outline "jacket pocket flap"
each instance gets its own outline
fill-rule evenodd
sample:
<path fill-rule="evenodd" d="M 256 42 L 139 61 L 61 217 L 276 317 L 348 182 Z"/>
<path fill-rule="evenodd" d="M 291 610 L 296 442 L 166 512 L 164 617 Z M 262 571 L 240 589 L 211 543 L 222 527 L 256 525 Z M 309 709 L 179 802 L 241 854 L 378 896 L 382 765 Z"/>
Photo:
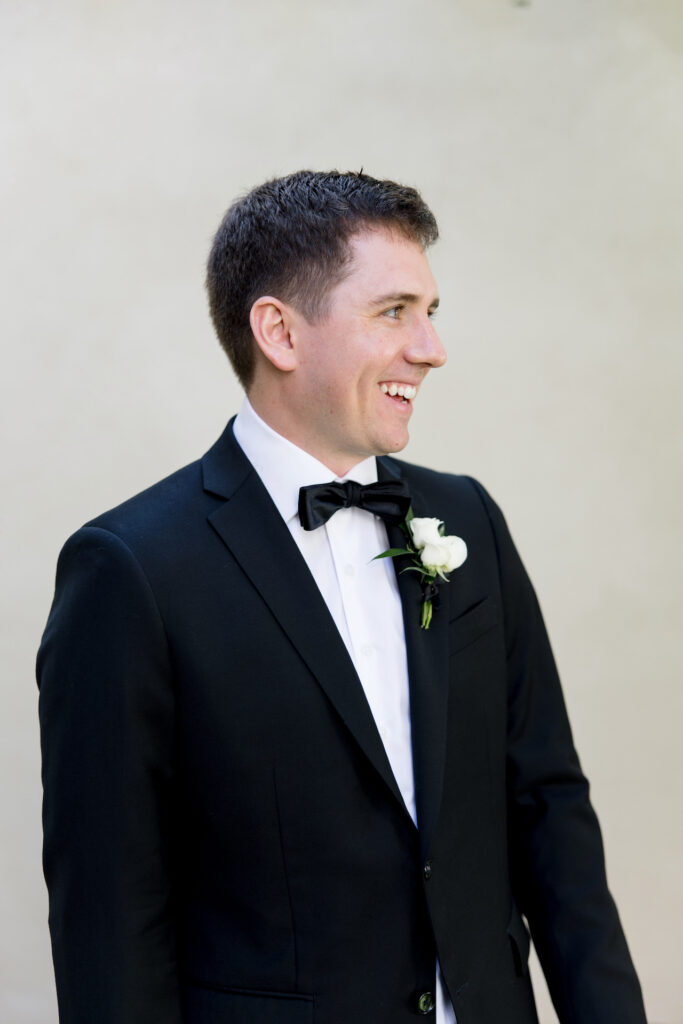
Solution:
<path fill-rule="evenodd" d="M 449 654 L 454 654 L 470 644 L 494 627 L 499 621 L 498 609 L 492 598 L 487 596 L 463 614 L 456 618 L 451 620 L 449 624 Z"/>
<path fill-rule="evenodd" d="M 233 1024 L 314 1024 L 314 999 L 312 995 L 268 992 L 212 987 L 194 982 L 186 982 L 182 987 L 183 1021 L 229 1022 Z"/>

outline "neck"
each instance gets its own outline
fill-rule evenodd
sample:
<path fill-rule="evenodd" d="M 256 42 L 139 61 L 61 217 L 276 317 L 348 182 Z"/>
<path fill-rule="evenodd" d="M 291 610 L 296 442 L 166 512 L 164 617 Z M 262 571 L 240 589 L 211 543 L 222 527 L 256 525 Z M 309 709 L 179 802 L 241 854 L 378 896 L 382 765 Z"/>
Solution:
<path fill-rule="evenodd" d="M 328 468 L 338 477 L 343 477 L 357 465 L 370 455 L 344 455 L 340 453 L 331 453 L 311 442 L 309 434 L 292 415 L 288 406 L 282 407 L 266 401 L 253 388 L 246 396 L 255 414 L 273 431 L 314 458 Z"/>

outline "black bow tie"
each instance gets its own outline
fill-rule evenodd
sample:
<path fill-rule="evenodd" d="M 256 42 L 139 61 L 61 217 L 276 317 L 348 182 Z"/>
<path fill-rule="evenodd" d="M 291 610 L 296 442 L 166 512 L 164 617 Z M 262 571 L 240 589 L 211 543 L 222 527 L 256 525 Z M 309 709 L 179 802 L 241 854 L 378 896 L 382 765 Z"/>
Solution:
<path fill-rule="evenodd" d="M 338 509 L 356 506 L 382 518 L 386 522 L 397 524 L 403 522 L 410 507 L 410 497 L 407 485 L 402 481 L 390 481 L 361 485 L 354 481 L 334 482 L 307 486 L 300 488 L 298 509 L 300 521 L 303 528 L 310 531 L 324 524 Z"/>

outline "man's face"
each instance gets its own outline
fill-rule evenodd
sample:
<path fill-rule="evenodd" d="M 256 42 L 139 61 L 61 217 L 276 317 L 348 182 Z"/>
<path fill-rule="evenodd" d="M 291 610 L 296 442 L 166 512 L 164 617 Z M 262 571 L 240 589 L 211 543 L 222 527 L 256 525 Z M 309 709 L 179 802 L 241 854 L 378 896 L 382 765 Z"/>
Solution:
<path fill-rule="evenodd" d="M 300 412 L 298 444 L 341 476 L 353 466 L 367 456 L 399 451 L 409 442 L 408 426 L 416 397 L 429 368 L 443 365 L 447 357 L 431 320 L 438 304 L 437 287 L 422 247 L 398 234 L 379 229 L 357 235 L 351 242 L 353 257 L 350 274 L 331 292 L 328 316 L 311 325 L 301 317 L 297 325 L 299 348 L 296 389 Z"/>

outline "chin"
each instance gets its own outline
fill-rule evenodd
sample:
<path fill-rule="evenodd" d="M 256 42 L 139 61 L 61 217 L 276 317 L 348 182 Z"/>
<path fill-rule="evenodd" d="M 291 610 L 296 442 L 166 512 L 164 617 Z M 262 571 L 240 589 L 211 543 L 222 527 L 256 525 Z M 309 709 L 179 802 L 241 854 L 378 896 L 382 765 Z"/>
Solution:
<path fill-rule="evenodd" d="M 408 434 L 400 438 L 386 439 L 382 445 L 379 454 L 390 454 L 402 451 L 407 445 L 410 439 Z"/>

